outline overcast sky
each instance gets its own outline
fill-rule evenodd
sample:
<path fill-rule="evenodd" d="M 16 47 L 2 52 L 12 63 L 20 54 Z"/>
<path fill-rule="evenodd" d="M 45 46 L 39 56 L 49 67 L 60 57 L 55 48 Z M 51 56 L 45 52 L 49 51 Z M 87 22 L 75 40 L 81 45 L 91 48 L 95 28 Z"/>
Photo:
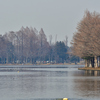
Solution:
<path fill-rule="evenodd" d="M 55 41 L 55 37 L 57 33 L 57 39 L 58 41 L 62 41 L 64 40 L 66 35 L 68 36 L 68 44 L 70 47 L 70 41 L 72 40 L 73 34 L 76 30 L 77 24 L 83 17 L 85 11 L 87 8 L 90 12 L 97 11 L 95 12 L 100 12 L 100 0 L 0 0 L 0 32 L 1 34 L 5 34 L 5 32 L 14 31 L 19 31 L 22 26 L 26 27 L 26 26 L 35 28 L 39 31 L 42 27 L 48 39 L 49 35 L 52 35 L 53 37 L 53 41 Z"/>

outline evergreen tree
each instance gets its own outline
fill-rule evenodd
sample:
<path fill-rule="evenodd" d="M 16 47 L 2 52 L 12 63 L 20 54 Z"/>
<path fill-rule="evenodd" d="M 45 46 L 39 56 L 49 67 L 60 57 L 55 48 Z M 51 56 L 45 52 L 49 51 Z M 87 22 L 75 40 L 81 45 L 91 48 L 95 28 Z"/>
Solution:
<path fill-rule="evenodd" d="M 66 61 L 66 54 L 67 50 L 65 45 L 64 42 L 63 42 L 59 41 L 61 42 L 56 42 L 55 49 L 55 53 L 56 51 L 58 61 L 57 62 L 65 63 L 64 62 L 65 59 Z"/>

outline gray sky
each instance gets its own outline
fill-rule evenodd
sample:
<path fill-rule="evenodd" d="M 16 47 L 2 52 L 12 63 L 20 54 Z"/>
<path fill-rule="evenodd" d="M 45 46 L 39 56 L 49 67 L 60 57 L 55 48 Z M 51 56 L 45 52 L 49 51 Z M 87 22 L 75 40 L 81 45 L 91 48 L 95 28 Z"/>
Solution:
<path fill-rule="evenodd" d="M 26 26 L 30 27 L 31 25 L 34 29 L 34 26 L 38 31 L 42 28 L 43 28 L 45 33 L 48 39 L 49 35 L 52 35 L 53 37 L 53 41 L 55 41 L 55 37 L 57 33 L 57 40 L 60 41 L 60 40 L 62 41 L 64 40 L 66 35 L 68 36 L 68 44 L 70 47 L 70 42 L 72 39 L 73 34 L 76 30 L 77 24 L 83 17 L 85 10 L 87 9 L 92 12 L 94 11 L 99 12 L 100 12 L 100 0 L 0 0 L 0 33 L 3 34 L 6 32 L 13 31 L 18 31 L 22 26 L 26 27 Z"/>

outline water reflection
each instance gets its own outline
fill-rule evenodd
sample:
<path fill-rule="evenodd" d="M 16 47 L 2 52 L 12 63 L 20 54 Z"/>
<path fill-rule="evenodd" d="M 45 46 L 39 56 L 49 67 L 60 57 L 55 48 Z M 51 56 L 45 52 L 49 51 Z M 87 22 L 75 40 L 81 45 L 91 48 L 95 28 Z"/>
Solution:
<path fill-rule="evenodd" d="M 78 91 L 76 93 L 76 94 L 83 97 L 98 98 L 100 97 L 100 93 L 99 95 L 100 91 L 100 78 L 97 76 L 100 76 L 100 71 L 84 71 L 84 75 L 83 76 L 85 77 L 76 78 L 74 81 L 75 84 L 73 85 L 75 85 L 74 90 Z"/>
<path fill-rule="evenodd" d="M 98 71 L 86 70 L 85 73 L 86 76 L 100 76 L 100 71 Z"/>
<path fill-rule="evenodd" d="M 83 70 L 85 71 L 81 70 L 77 71 L 79 70 L 75 71 L 72 73 L 74 77 L 75 76 L 100 76 L 100 71 L 87 70 Z"/>

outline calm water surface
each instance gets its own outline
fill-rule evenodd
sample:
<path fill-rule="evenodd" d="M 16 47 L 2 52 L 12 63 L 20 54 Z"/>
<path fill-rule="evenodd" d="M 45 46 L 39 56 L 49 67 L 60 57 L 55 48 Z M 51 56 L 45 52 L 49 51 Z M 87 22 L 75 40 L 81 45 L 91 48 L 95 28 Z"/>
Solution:
<path fill-rule="evenodd" d="M 19 68 L 18 70 L 20 71 L 8 71 L 10 72 L 4 71 L 0 71 L 0 100 L 62 100 L 59 98 L 63 98 L 66 97 L 70 99 L 68 100 L 99 100 L 100 96 L 100 72 L 96 71 L 95 72 L 91 71 L 84 71 L 78 70 L 78 67 L 82 67 L 84 66 L 72 65 L 51 65 L 47 66 L 29 66 L 30 67 L 35 67 L 33 68 L 27 68 L 26 71 L 21 72 Z M 13 66 L 14 68 L 19 67 L 17 66 Z M 43 68 L 39 68 L 41 67 L 45 67 Z M 5 66 L 8 67 L 10 66 Z M 18 66 L 21 67 L 23 66 Z M 2 65 L 1 67 L 3 67 Z M 12 67 L 11 65 L 10 67 Z M 28 67 L 27 65 L 26 67 Z M 46 67 L 48 68 L 44 68 Z M 6 67 L 5 69 L 7 69 Z"/>

